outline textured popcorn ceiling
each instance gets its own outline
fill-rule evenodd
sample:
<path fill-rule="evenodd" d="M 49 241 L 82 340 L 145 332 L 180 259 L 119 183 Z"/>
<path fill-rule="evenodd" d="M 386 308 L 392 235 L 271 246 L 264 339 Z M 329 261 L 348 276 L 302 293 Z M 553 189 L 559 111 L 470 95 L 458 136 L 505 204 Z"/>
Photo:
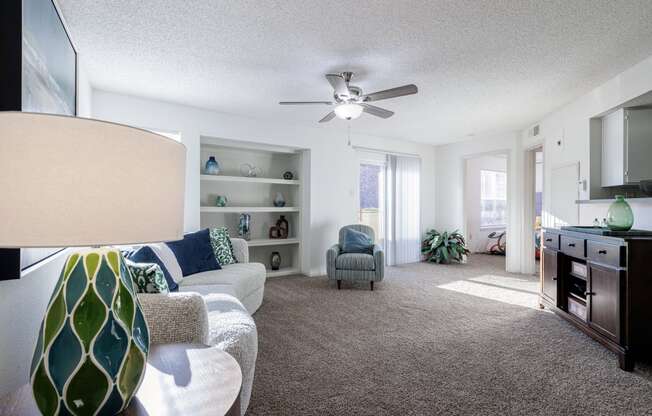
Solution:
<path fill-rule="evenodd" d="M 368 92 L 413 82 L 420 88 L 419 95 L 389 100 L 380 104 L 397 114 L 386 121 L 365 114 L 351 125 L 355 132 L 434 143 L 442 143 L 464 139 L 473 134 L 523 128 L 563 104 L 652 54 L 652 0 L 573 1 L 479 0 L 417 1 L 332 1 L 103 0 L 58 0 L 79 50 L 87 62 L 92 83 L 96 88 L 213 109 L 221 112 L 299 123 L 340 132 L 346 123 L 336 119 L 327 125 L 317 125 L 317 121 L 328 112 L 328 107 L 279 107 L 278 100 L 330 100 L 331 89 L 322 74 L 332 71 L 353 70 L 358 74 L 353 83 Z"/>

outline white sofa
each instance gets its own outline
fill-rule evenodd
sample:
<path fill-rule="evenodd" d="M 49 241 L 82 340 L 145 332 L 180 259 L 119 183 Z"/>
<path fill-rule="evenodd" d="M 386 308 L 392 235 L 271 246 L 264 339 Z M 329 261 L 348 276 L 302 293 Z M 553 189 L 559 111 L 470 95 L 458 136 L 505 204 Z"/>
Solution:
<path fill-rule="evenodd" d="M 246 240 L 233 238 L 232 242 L 235 256 L 238 263 L 224 266 L 219 270 L 209 271 L 187 276 L 179 281 L 179 292 L 167 294 L 140 294 L 139 298 L 150 332 L 150 342 L 154 344 L 161 343 L 202 343 L 220 348 L 231 354 L 238 362 L 242 370 L 243 382 L 240 399 L 242 415 L 246 411 L 250 399 L 254 376 L 258 345 L 256 325 L 251 315 L 262 305 L 266 272 L 264 265 L 257 263 L 249 263 L 248 248 Z M 162 259 L 167 267 L 170 259 Z M 168 268 L 175 269 L 175 264 Z"/>

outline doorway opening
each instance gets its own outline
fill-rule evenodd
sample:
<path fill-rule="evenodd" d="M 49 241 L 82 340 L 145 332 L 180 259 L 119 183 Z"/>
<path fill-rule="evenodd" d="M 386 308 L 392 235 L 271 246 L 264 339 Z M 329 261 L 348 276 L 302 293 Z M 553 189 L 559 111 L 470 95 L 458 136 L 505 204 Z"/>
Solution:
<path fill-rule="evenodd" d="M 508 182 L 507 178 L 508 156 L 507 152 L 472 156 L 465 160 L 464 206 L 465 224 L 465 233 L 468 247 L 471 253 L 499 256 L 505 256 L 507 251 L 508 197 Z"/>
<path fill-rule="evenodd" d="M 523 211 L 523 222 L 521 226 L 523 231 L 522 238 L 522 273 L 533 274 L 540 274 L 541 240 L 541 236 L 542 224 L 545 223 L 544 214 L 544 203 L 543 199 L 544 191 L 544 161 L 544 146 L 540 144 L 525 150 L 524 154 L 525 168 L 524 174 Z M 570 181 L 570 186 L 574 186 L 575 181 Z"/>

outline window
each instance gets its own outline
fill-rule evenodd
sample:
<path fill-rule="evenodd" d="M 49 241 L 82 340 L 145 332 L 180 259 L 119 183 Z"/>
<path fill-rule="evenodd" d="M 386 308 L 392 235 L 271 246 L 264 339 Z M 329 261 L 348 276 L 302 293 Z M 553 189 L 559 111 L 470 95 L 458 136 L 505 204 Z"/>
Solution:
<path fill-rule="evenodd" d="M 506 193 L 506 172 L 486 170 L 481 170 L 481 205 L 480 226 L 485 228 L 494 227 L 502 227 L 506 226 L 506 210 L 507 206 Z"/>
<path fill-rule="evenodd" d="M 379 163 L 371 162 L 361 162 L 359 176 L 359 210 L 358 214 L 360 223 L 367 225 L 373 228 L 377 238 L 377 242 L 382 245 L 384 241 L 383 229 L 384 215 L 384 188 L 385 166 Z"/>

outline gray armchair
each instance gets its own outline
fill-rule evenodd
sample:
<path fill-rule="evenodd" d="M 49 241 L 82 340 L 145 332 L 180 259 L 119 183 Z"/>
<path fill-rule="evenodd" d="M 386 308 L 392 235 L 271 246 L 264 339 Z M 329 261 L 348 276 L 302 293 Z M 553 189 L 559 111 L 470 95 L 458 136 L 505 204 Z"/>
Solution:
<path fill-rule="evenodd" d="M 336 280 L 338 289 L 341 289 L 341 280 L 352 281 L 369 281 L 371 290 L 373 291 L 374 282 L 381 281 L 384 276 L 384 253 L 379 245 L 375 244 L 373 250 L 373 254 L 359 253 L 342 253 L 341 249 L 345 230 L 349 228 L 367 234 L 375 243 L 375 235 L 374 231 L 371 227 L 360 224 L 355 224 L 342 227 L 339 232 L 339 243 L 332 246 L 327 252 L 327 273 L 329 280 Z"/>

